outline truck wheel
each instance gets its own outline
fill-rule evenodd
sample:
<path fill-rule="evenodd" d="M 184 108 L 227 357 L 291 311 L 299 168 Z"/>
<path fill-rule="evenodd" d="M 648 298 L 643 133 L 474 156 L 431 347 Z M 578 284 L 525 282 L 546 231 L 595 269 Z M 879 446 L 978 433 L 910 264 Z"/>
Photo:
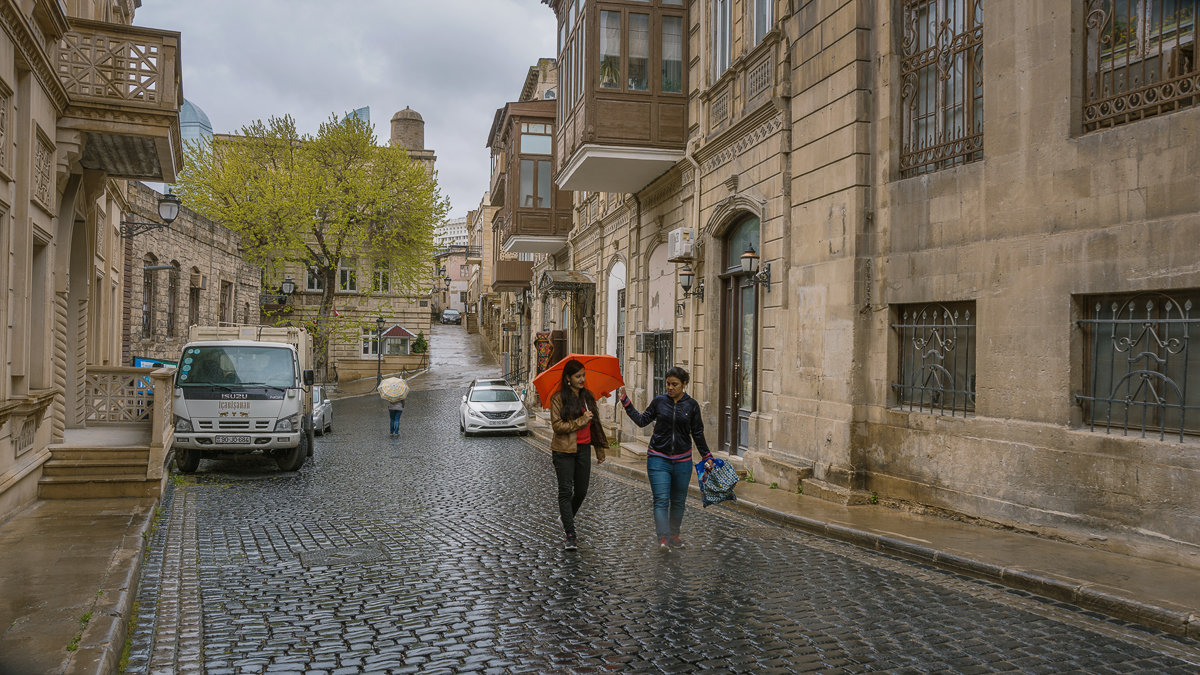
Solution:
<path fill-rule="evenodd" d="M 290 472 L 299 470 L 303 465 L 308 456 L 309 436 L 307 433 L 302 433 L 300 443 L 294 448 L 282 450 L 276 457 L 276 461 L 280 470 Z"/>
<path fill-rule="evenodd" d="M 180 472 L 190 474 L 196 472 L 200 463 L 201 453 L 199 449 L 177 449 L 175 455 L 176 466 Z"/>

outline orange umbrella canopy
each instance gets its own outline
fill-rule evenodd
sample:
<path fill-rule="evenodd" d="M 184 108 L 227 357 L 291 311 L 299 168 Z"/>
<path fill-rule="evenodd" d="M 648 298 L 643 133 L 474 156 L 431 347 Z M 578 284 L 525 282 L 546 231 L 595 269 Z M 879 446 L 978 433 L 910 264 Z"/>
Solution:
<path fill-rule="evenodd" d="M 537 391 L 542 406 L 548 409 L 551 397 L 561 388 L 563 368 L 567 362 L 574 359 L 582 362 L 586 374 L 585 387 L 598 398 L 605 396 L 624 385 L 618 358 L 610 355 L 570 354 L 534 378 L 533 383 Z"/>

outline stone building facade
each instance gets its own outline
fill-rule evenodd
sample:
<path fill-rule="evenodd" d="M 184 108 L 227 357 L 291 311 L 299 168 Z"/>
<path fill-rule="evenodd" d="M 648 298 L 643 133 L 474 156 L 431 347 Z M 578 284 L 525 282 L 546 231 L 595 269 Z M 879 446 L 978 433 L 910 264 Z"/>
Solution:
<path fill-rule="evenodd" d="M 39 497 L 53 451 L 71 437 L 85 438 L 87 425 L 121 408 L 120 399 L 100 411 L 89 393 L 97 382 L 108 381 L 121 362 L 124 255 L 121 220 L 126 206 L 126 179 L 173 180 L 181 161 L 179 119 L 182 91 L 178 32 L 130 26 L 137 3 L 131 1 L 19 2 L 0 1 L 0 237 L 7 254 L 0 259 L 0 276 L 8 281 L 8 291 L 0 299 L 0 312 L 9 327 L 0 337 L 0 480 L 0 521 Z M 163 447 L 170 445 L 169 431 L 160 425 L 150 462 L 142 477 L 162 476 Z M 76 482 L 60 481 L 59 496 L 85 496 Z M 112 51 L 147 55 L 141 60 L 113 61 Z"/>
<path fill-rule="evenodd" d="M 1197 479 L 1200 361 L 1187 349 L 1200 301 L 1200 194 L 1192 187 L 1197 168 L 1196 25 L 1191 5 L 1135 34 L 1121 32 L 1112 0 L 1067 3 L 1007 2 L 709 0 L 630 2 L 545 0 L 560 16 L 560 69 L 577 75 L 580 90 L 560 107 L 556 182 L 575 191 L 573 228 L 561 248 L 538 261 L 529 318 L 535 328 L 564 330 L 568 349 L 620 353 L 635 404 L 657 393 L 665 364 L 688 367 L 714 449 L 762 481 L 849 504 L 881 502 L 979 520 L 1181 564 L 1200 564 L 1200 510 L 1188 496 Z M 605 105 L 647 110 L 661 132 L 678 102 L 686 107 L 683 140 L 635 128 L 603 128 Z M 662 39 L 683 34 L 685 50 L 652 50 L 645 70 L 628 28 L 646 23 Z M 593 281 L 594 291 L 556 286 L 566 271 Z M 686 94 L 679 100 L 667 75 L 686 63 Z M 568 63 L 577 30 L 587 30 L 582 63 Z M 615 82 L 604 78 L 610 63 L 625 75 Z M 1133 3 L 1139 12 L 1164 14 L 1151 3 Z M 626 440 L 640 433 L 619 419 Z"/>
<path fill-rule="evenodd" d="M 258 325 L 260 315 L 262 270 L 243 260 L 239 234 L 188 209 L 184 204 L 177 218 L 167 227 L 149 230 L 125 241 L 125 270 L 123 284 L 125 303 L 122 331 L 122 364 L 133 365 L 144 360 L 175 362 L 188 339 L 189 327 L 193 325 Z M 161 194 L 139 182 L 129 182 L 129 216 L 148 223 L 158 220 L 157 204 Z"/>

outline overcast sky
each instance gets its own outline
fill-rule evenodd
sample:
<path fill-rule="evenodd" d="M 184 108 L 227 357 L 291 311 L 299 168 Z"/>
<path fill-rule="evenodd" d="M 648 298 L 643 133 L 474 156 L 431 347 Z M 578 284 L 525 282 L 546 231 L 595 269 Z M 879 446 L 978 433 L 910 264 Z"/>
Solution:
<path fill-rule="evenodd" d="M 541 57 L 555 57 L 555 14 L 538 0 L 207 0 L 145 0 L 135 16 L 135 25 L 181 31 L 184 96 L 207 113 L 216 133 L 232 133 L 252 121 L 291 113 L 302 132 L 315 133 L 321 121 L 367 105 L 380 142 L 388 140 L 392 114 L 408 106 L 420 113 L 425 122 L 425 147 L 436 151 L 439 185 L 451 203 L 451 217 L 463 216 L 478 205 L 490 178 L 490 160 L 485 145 L 495 110 L 518 97 L 528 70 Z"/>

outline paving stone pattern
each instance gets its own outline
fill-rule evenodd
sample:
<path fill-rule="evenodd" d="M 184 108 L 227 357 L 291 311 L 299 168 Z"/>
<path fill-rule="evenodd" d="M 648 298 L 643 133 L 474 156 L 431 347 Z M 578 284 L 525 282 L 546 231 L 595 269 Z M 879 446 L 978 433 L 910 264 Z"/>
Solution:
<path fill-rule="evenodd" d="M 172 490 L 146 561 L 129 673 L 187 671 L 201 665 L 206 673 L 501 672 L 982 672 L 1193 673 L 1200 665 L 1198 644 L 1006 589 L 787 529 L 691 500 L 683 530 L 690 547 L 663 555 L 653 545 L 649 486 L 597 470 L 578 524 L 580 551 L 564 553 L 556 514 L 553 471 L 548 455 L 518 437 L 460 438 L 457 427 L 458 390 L 414 391 L 404 414 L 400 439 L 389 438 L 384 404 L 370 397 L 335 402 L 336 432 L 318 440 L 314 460 L 297 474 L 282 474 L 266 461 L 204 462 L 197 483 Z M 196 587 L 189 585 L 189 565 L 199 572 Z M 188 625 L 202 612 L 202 632 Z"/>

